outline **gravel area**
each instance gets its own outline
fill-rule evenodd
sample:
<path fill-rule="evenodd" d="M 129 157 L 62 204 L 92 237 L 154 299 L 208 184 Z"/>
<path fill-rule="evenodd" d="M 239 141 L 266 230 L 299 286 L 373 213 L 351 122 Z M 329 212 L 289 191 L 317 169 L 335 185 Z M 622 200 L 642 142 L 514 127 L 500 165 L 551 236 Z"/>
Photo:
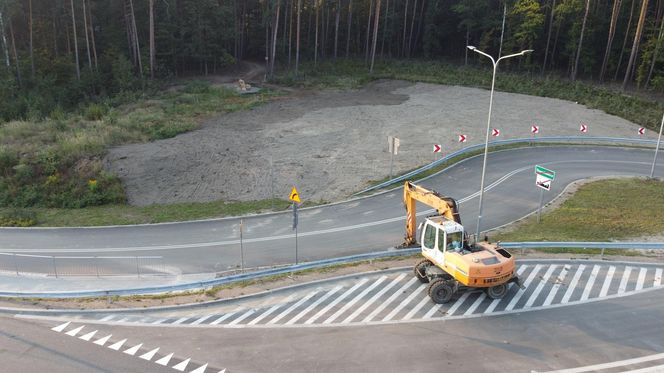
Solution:
<path fill-rule="evenodd" d="M 303 200 L 324 201 L 341 200 L 364 187 L 372 180 L 379 180 L 389 175 L 390 155 L 387 151 L 387 135 L 400 138 L 399 154 L 394 157 L 394 173 L 403 172 L 433 161 L 432 144 L 442 144 L 445 154 L 469 145 L 483 143 L 489 99 L 489 90 L 398 81 L 378 81 L 358 90 L 336 91 L 332 90 L 296 92 L 250 111 L 228 114 L 208 121 L 198 130 L 169 139 L 143 144 L 128 145 L 111 149 L 106 159 L 106 166 L 123 180 L 130 203 L 136 205 L 219 200 L 240 201 L 264 199 L 273 196 L 285 199 L 293 185 L 297 186 Z M 568 101 L 501 92 L 495 92 L 492 126 L 501 130 L 500 139 L 529 137 L 531 124 L 540 125 L 540 136 L 580 135 L 579 124 L 586 123 L 589 127 L 588 136 L 638 137 L 637 130 L 639 126 L 621 118 Z M 465 134 L 469 140 L 464 144 L 458 143 L 458 134 Z M 644 137 L 654 139 L 657 134 L 649 130 Z"/>

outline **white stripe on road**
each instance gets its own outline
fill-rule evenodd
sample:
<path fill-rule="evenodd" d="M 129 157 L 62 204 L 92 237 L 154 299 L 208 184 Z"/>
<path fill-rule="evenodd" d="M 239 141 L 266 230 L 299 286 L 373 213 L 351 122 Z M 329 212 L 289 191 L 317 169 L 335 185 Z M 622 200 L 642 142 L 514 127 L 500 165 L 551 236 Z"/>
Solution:
<path fill-rule="evenodd" d="M 659 366 L 655 366 L 638 369 L 634 370 L 630 370 L 622 373 L 663 373 L 664 371 L 664 365 L 657 365 Z"/>
<path fill-rule="evenodd" d="M 342 324 L 349 323 L 356 317 L 364 311 L 383 295 L 402 280 L 406 275 L 406 273 L 402 273 L 390 283 L 384 287 L 376 294 L 361 306 L 354 312 L 343 321 Z"/>
<path fill-rule="evenodd" d="M 543 289 L 548 283 L 549 278 L 550 278 L 555 270 L 559 266 L 555 265 L 551 265 L 545 273 L 540 282 L 536 288 L 527 300 L 524 308 L 531 308 L 534 303 Z"/>
<path fill-rule="evenodd" d="M 248 323 L 247 325 L 255 325 L 281 307 L 288 304 L 289 303 L 295 298 L 295 294 L 291 294 L 290 296 L 285 299 L 282 303 L 277 304 L 271 307 L 266 311 L 262 314 Z"/>
<path fill-rule="evenodd" d="M 641 268 L 638 276 L 635 290 L 637 291 L 643 289 L 646 276 L 647 272 L 647 268 Z"/>
<path fill-rule="evenodd" d="M 364 278 L 359 282 L 340 296 L 317 313 L 305 322 L 305 324 L 311 324 L 323 315 L 356 290 L 370 280 L 368 278 Z"/>
<path fill-rule="evenodd" d="M 599 297 L 605 297 L 608 293 L 616 268 L 615 266 L 610 266 L 606 275 L 605 278 L 603 285 L 600 292 Z"/>
<path fill-rule="evenodd" d="M 420 293 L 428 286 L 425 284 L 420 284 L 420 286 L 418 287 L 405 299 L 394 309 L 389 314 L 384 317 L 382 321 L 388 321 L 390 320 L 407 305 Z"/>
<path fill-rule="evenodd" d="M 524 282 L 523 285 L 528 288 L 539 272 L 542 267 L 543 266 L 538 264 L 534 267 L 532 271 Z M 505 311 L 509 311 L 513 309 L 526 292 L 527 291 L 521 291 L 513 297 L 505 309 Z"/>
<path fill-rule="evenodd" d="M 212 325 L 216 325 L 228 319 L 238 313 L 240 311 L 236 311 L 234 312 L 228 313 L 222 316 L 211 323 L 209 324 Z"/>
<path fill-rule="evenodd" d="M 174 353 L 170 353 L 170 354 L 163 357 L 155 362 L 155 363 L 163 366 L 167 366 Z"/>
<path fill-rule="evenodd" d="M 479 306 L 487 297 L 486 293 L 482 292 L 472 305 L 468 308 L 464 314 L 464 316 L 470 315 L 474 313 Z"/>
<path fill-rule="evenodd" d="M 409 312 L 401 319 L 404 320 L 409 320 L 425 305 L 430 303 L 431 302 L 429 297 L 425 295 L 419 303 Z"/>
<path fill-rule="evenodd" d="M 65 334 L 73 337 L 85 327 L 83 326 L 81 326 L 77 328 L 65 333 Z"/>
<path fill-rule="evenodd" d="M 172 323 L 173 325 L 177 325 L 182 323 L 187 320 L 191 318 L 189 317 L 183 317 L 181 318 L 180 318 Z"/>
<path fill-rule="evenodd" d="M 622 279 L 621 280 L 618 291 L 618 295 L 626 292 L 626 290 L 628 282 L 632 269 L 632 267 L 626 266 L 624 270 Z"/>
<path fill-rule="evenodd" d="M 417 277 L 413 277 L 400 288 L 395 292 L 384 302 L 367 316 L 361 322 L 367 322 L 371 320 L 388 306 L 416 281 L 418 281 Z"/>
<path fill-rule="evenodd" d="M 298 307 L 300 306 L 317 294 L 320 291 L 316 290 L 307 295 L 303 298 L 298 301 L 271 320 L 266 324 L 269 325 L 274 324 L 279 321 L 284 317 L 289 314 Z"/>
<path fill-rule="evenodd" d="M 200 324 L 211 317 L 212 317 L 216 314 L 210 314 L 205 316 L 204 316 L 194 321 L 191 325 L 196 325 Z"/>
<path fill-rule="evenodd" d="M 100 319 L 100 321 L 105 322 L 112 320 L 115 316 L 116 315 L 110 315 L 106 316 Z"/>
<path fill-rule="evenodd" d="M 456 311 L 465 301 L 470 295 L 472 293 L 469 291 L 465 291 L 462 295 L 448 310 L 446 313 L 448 316 L 452 316 Z"/>
<path fill-rule="evenodd" d="M 503 299 L 494 299 L 489 305 L 483 313 L 488 314 L 494 311 L 494 310 L 498 305 L 501 301 Z M 525 269 L 529 266 L 527 265 L 521 265 L 517 271 L 517 275 L 520 276 L 525 272 Z M 524 289 L 519 291 L 525 292 L 525 287 Z"/>
<path fill-rule="evenodd" d="M 152 322 L 151 324 L 154 325 L 160 324 L 167 320 L 167 318 L 160 318 L 162 319 L 158 319 Z"/>
<path fill-rule="evenodd" d="M 586 267 L 585 265 L 579 265 L 576 272 L 569 285 L 567 290 L 564 295 L 560 303 L 563 304 L 568 303 L 568 302 L 572 295 L 575 290 L 579 280 Z"/>
<path fill-rule="evenodd" d="M 551 289 L 542 306 L 546 306 L 551 305 L 561 286 L 566 276 L 569 272 L 570 266 L 564 265 L 560 273 L 556 279 L 554 284 Z"/>
<path fill-rule="evenodd" d="M 287 322 L 286 321 L 285 325 L 291 325 L 298 321 L 301 318 L 308 313 L 313 309 L 322 303 L 334 294 L 344 287 L 340 285 L 329 291 L 317 300 Z"/>
<path fill-rule="evenodd" d="M 229 326 L 236 325 L 242 321 L 256 312 L 256 310 L 254 309 L 250 309 L 247 311 L 239 317 L 228 324 Z"/>
<path fill-rule="evenodd" d="M 599 265 L 595 265 L 592 270 L 581 297 L 580 300 L 583 301 L 587 300 L 589 298 L 590 294 L 600 270 L 600 266 Z"/>
<path fill-rule="evenodd" d="M 586 372 L 604 370 L 626 366 L 657 360 L 664 359 L 664 353 L 660 353 L 658 354 L 652 355 L 636 358 L 593 365 L 581 367 L 545 372 L 548 373 L 582 373 Z"/>
<path fill-rule="evenodd" d="M 345 304 L 345 305 L 323 322 L 323 324 L 330 324 L 351 307 L 356 303 L 363 298 L 387 278 L 387 276 L 382 276 L 371 285 L 365 289 L 353 299 Z"/>
<path fill-rule="evenodd" d="M 112 334 L 110 334 L 94 342 L 93 343 L 100 346 L 104 346 L 107 341 L 111 338 Z"/>

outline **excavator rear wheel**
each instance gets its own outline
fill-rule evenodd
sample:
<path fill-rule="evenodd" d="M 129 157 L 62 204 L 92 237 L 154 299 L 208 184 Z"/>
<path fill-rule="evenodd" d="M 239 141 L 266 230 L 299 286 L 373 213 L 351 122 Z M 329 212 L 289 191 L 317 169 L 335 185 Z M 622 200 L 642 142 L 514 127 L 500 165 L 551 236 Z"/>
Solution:
<path fill-rule="evenodd" d="M 417 263 L 414 267 L 414 273 L 415 275 L 421 283 L 429 283 L 429 279 L 426 274 L 426 268 L 434 264 L 430 261 L 431 260 L 425 259 Z"/>
<path fill-rule="evenodd" d="M 443 304 L 449 302 L 454 294 L 454 289 L 447 280 L 440 279 L 436 279 L 429 285 L 428 289 L 428 293 L 430 297 L 435 303 L 439 304 Z"/>
<path fill-rule="evenodd" d="M 500 284 L 502 285 L 497 285 L 486 289 L 486 293 L 490 299 L 500 299 L 504 297 L 507 292 L 508 289 L 506 284 Z"/>

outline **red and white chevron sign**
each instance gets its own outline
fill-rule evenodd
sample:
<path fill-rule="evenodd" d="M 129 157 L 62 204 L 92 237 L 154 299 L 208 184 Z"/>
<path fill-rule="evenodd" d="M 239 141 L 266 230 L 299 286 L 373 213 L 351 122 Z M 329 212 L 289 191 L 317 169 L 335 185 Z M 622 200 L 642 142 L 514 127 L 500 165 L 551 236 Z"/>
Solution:
<path fill-rule="evenodd" d="M 585 133 L 588 132 L 588 127 L 587 125 L 582 123 L 579 128 L 581 132 Z"/>
<path fill-rule="evenodd" d="M 645 133 L 645 128 L 641 127 L 638 131 L 639 135 L 644 135 Z"/>
<path fill-rule="evenodd" d="M 434 144 L 433 147 L 433 152 L 436 153 L 440 153 L 442 150 L 442 146 L 439 144 Z"/>
<path fill-rule="evenodd" d="M 467 139 L 466 135 L 460 134 L 458 137 L 458 141 L 461 143 L 466 142 L 467 140 Z"/>
<path fill-rule="evenodd" d="M 498 129 L 492 129 L 492 136 L 494 137 L 498 137 L 500 134 L 500 130 Z"/>
<path fill-rule="evenodd" d="M 534 134 L 538 134 L 539 132 L 539 127 L 536 125 L 532 125 L 531 128 L 531 132 Z"/>

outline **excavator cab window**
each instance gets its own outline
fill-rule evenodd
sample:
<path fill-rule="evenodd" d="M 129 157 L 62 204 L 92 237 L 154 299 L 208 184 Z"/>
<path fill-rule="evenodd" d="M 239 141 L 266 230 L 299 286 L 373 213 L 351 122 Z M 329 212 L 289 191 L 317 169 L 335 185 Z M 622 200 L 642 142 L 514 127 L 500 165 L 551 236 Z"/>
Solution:
<path fill-rule="evenodd" d="M 463 233 L 461 232 L 455 232 L 453 233 L 449 233 L 447 236 L 447 250 L 452 251 L 461 252 L 463 249 Z"/>
<path fill-rule="evenodd" d="M 436 246 L 436 228 L 430 224 L 426 224 L 422 242 L 423 247 L 427 249 L 434 249 Z"/>

